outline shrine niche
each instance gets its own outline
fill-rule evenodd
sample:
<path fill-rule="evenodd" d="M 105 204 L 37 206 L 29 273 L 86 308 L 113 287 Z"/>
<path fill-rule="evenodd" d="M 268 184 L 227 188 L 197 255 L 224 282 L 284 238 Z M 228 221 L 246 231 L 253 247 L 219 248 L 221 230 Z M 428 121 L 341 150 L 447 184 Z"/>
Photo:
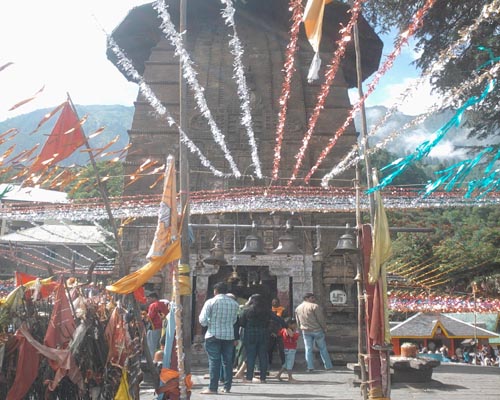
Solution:
<path fill-rule="evenodd" d="M 185 46 L 196 66 L 199 80 L 203 84 L 206 101 L 243 177 L 216 177 L 207 170 L 195 154 L 189 154 L 189 176 L 190 192 L 218 189 L 225 192 L 238 188 L 284 185 L 291 176 L 307 125 L 316 103 L 321 81 L 309 84 L 306 76 L 314 53 L 301 27 L 285 127 L 278 181 L 271 181 L 283 70 L 289 38 L 290 21 L 289 2 L 285 0 L 254 0 L 234 2 L 236 27 L 244 49 L 243 61 L 250 98 L 253 128 L 262 166 L 263 179 L 252 176 L 254 168 L 245 131 L 241 124 L 237 86 L 233 78 L 233 57 L 228 48 L 229 29 L 220 16 L 221 2 L 209 0 L 189 0 Z M 211 227 L 193 231 L 194 241 L 190 249 L 190 260 L 196 292 L 193 297 L 193 315 L 197 315 L 216 280 L 229 280 L 234 269 L 241 279 L 234 284 L 245 292 L 264 290 L 271 296 L 277 296 L 288 309 L 293 309 L 301 302 L 303 293 L 310 291 L 321 292 L 321 304 L 327 313 L 333 333 L 327 339 L 334 358 L 342 361 L 356 357 L 356 299 L 352 265 L 347 265 L 342 258 L 328 256 L 321 262 L 313 261 L 314 235 L 312 229 L 292 232 L 302 254 L 290 256 L 273 254 L 283 231 L 276 228 L 262 229 L 259 233 L 264 238 L 266 254 L 255 258 L 239 255 L 248 231 L 224 231 L 221 235 L 228 266 L 208 266 L 201 261 L 209 254 L 215 229 Z M 150 3 L 132 9 L 111 35 L 169 112 L 177 119 L 179 114 L 179 70 L 175 50 L 159 28 L 160 20 Z M 152 117 L 154 110 L 143 95 L 139 95 L 135 104 L 135 113 L 129 133 L 131 146 L 125 162 L 125 174 L 130 174 L 147 159 L 157 160 L 161 164 L 169 153 L 176 155 L 179 148 L 178 131 L 160 119 Z M 299 173 L 302 178 L 311 167 L 336 130 L 349 115 L 350 106 L 347 89 L 356 86 L 355 54 L 352 42 L 347 47 L 341 66 L 334 80 L 310 144 L 310 152 L 304 159 Z M 313 212 L 297 209 L 294 213 L 234 212 L 189 216 L 192 224 L 256 224 L 260 226 L 283 227 L 288 219 L 298 226 L 355 224 L 354 214 Z M 231 172 L 228 162 L 215 142 L 206 120 L 198 109 L 193 92 L 189 91 L 183 105 L 187 123 L 187 134 L 217 169 L 226 173 Z M 333 2 L 325 8 L 325 20 L 320 51 L 323 62 L 320 75 L 324 74 L 339 37 L 339 29 L 347 24 L 350 16 L 348 4 Z M 361 16 L 358 22 L 360 31 L 363 80 L 378 69 L 383 43 Z M 124 228 L 127 257 L 131 265 L 142 265 L 146 252 L 138 235 L 149 237 L 136 226 L 150 225 L 154 233 L 155 221 L 137 221 Z M 356 141 L 355 128 L 351 123 L 335 148 L 313 176 L 310 186 L 319 186 L 319 179 L 337 163 Z M 155 178 L 140 179 L 126 187 L 125 194 L 161 192 L 161 185 L 151 188 Z M 325 254 L 331 254 L 341 232 L 331 230 L 323 232 L 322 243 Z M 352 187 L 353 170 L 347 170 L 333 183 L 337 186 Z M 179 1 L 166 1 L 173 23 L 178 25 Z M 194 317 L 193 339 L 197 344 L 201 339 L 201 332 Z M 113 52 L 108 51 L 108 58 L 128 77 Z M 319 286 L 314 283 L 313 274 L 323 282 Z"/>

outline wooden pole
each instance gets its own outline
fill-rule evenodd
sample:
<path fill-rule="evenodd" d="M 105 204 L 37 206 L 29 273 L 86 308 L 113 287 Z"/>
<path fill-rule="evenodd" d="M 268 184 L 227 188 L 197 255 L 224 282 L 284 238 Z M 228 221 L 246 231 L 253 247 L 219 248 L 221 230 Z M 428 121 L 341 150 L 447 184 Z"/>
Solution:
<path fill-rule="evenodd" d="M 120 277 L 124 276 L 128 273 L 128 269 L 125 264 L 124 254 L 115 219 L 111 209 L 108 195 L 100 177 L 100 176 L 94 156 L 86 135 L 84 134 L 83 136 L 92 166 L 94 170 L 99 191 L 103 199 L 115 240 L 117 248 L 119 263 L 119 273 Z M 152 373 L 156 388 L 158 387 L 159 381 L 159 376 L 155 366 L 145 339 L 145 333 L 144 329 L 140 329 L 141 335 L 141 340 L 149 369 Z M 140 311 L 134 297 L 130 295 L 134 310 L 134 314 L 138 325 L 142 328 L 141 324 L 142 324 Z M 78 119 L 79 118 L 69 93 L 67 93 L 68 100 Z M 138 394 L 139 388 L 137 384 L 137 388 L 132 389 Z"/>

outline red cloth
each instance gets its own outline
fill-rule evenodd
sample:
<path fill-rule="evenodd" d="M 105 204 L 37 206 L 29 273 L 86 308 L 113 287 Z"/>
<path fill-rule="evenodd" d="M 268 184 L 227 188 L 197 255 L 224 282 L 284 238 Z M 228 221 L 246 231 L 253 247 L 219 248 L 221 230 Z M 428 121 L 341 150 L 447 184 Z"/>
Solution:
<path fill-rule="evenodd" d="M 280 328 L 279 334 L 282 338 L 283 339 L 284 349 L 296 349 L 299 336 L 299 332 L 294 332 L 292 336 L 289 336 L 286 328 L 282 328 L 281 330 Z"/>
<path fill-rule="evenodd" d="M 19 329 L 19 331 L 26 339 L 39 353 L 48 358 L 51 365 L 57 366 L 56 373 L 53 381 L 48 381 L 48 387 L 50 391 L 54 391 L 62 378 L 67 375 L 70 380 L 78 386 L 80 390 L 83 390 L 83 378 L 79 368 L 70 350 L 54 349 L 43 345 L 34 339 L 29 332 L 24 324 Z"/>
<path fill-rule="evenodd" d="M 71 106 L 69 101 L 67 101 L 52 131 L 40 153 L 30 168 L 30 173 L 36 173 L 49 165 L 53 165 L 62 160 L 68 157 L 79 147 L 85 143 L 85 137 L 77 116 Z"/>
<path fill-rule="evenodd" d="M 125 311 L 115 306 L 105 330 L 105 337 L 109 346 L 107 361 L 124 367 L 128 356 L 132 350 L 132 341 L 129 334 L 127 325 L 122 315 Z"/>
<path fill-rule="evenodd" d="M 142 304 L 146 304 L 147 302 L 147 300 L 145 296 L 145 291 L 143 286 L 141 287 L 140 287 L 133 292 L 134 297 L 136 300 L 137 301 Z"/>
<path fill-rule="evenodd" d="M 371 347 L 374 343 L 370 333 L 372 325 L 372 321 L 379 319 L 380 315 L 376 309 L 374 309 L 375 301 L 375 286 L 368 283 L 368 273 L 370 269 L 370 257 L 372 246 L 372 232 L 370 224 L 365 224 L 362 226 L 361 237 L 361 249 L 363 253 L 363 281 L 365 286 L 364 288 L 366 292 L 365 313 L 366 345 L 368 357 L 368 368 L 370 388 L 382 388 L 382 378 L 380 353 Z"/>
<path fill-rule="evenodd" d="M 162 328 L 162 321 L 164 317 L 168 314 L 168 307 L 165 303 L 158 301 L 160 300 L 155 300 L 149 305 L 148 310 L 148 316 L 152 323 L 152 328 L 155 330 Z M 163 317 L 159 314 L 163 314 Z"/>
<path fill-rule="evenodd" d="M 44 340 L 44 344 L 53 348 L 66 348 L 67 345 L 71 340 L 75 331 L 76 327 L 70 304 L 65 292 L 64 279 L 65 278 L 61 277 L 55 295 L 55 301 L 51 317 Z"/>
<path fill-rule="evenodd" d="M 24 397 L 37 377 L 39 364 L 39 355 L 35 347 L 29 343 L 23 335 L 17 330 L 15 337 L 19 344 L 19 348 L 15 379 L 7 395 L 6 400 L 18 400 Z"/>
<path fill-rule="evenodd" d="M 25 284 L 34 280 L 38 279 L 39 277 L 24 273 L 16 271 L 15 272 L 15 286 L 17 287 Z M 57 285 L 55 282 L 53 284 L 47 285 L 42 285 L 40 292 L 42 298 L 47 298 L 55 289 Z"/>

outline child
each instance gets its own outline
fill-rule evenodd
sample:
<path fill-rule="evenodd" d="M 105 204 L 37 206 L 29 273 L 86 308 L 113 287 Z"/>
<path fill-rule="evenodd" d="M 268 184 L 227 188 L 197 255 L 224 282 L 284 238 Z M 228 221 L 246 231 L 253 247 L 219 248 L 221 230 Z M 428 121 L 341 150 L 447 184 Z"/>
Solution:
<path fill-rule="evenodd" d="M 277 378 L 281 381 L 281 374 L 286 370 L 288 377 L 288 383 L 296 383 L 297 381 L 292 376 L 292 371 L 294 364 L 298 338 L 299 338 L 299 334 L 297 330 L 297 324 L 296 320 L 291 318 L 286 319 L 287 328 L 282 328 L 279 333 L 283 340 L 285 356 L 285 363 L 277 374 Z"/>

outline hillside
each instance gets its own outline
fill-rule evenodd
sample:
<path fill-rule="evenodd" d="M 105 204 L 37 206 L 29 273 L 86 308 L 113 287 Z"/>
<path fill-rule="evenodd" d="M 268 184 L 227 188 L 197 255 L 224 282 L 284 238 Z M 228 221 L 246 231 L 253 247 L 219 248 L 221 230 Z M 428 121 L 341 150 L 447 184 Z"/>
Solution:
<path fill-rule="evenodd" d="M 89 135 L 100 127 L 105 127 L 105 132 L 90 140 L 92 147 L 97 148 L 105 145 L 119 134 L 119 140 L 110 149 L 110 151 L 124 148 L 128 142 L 128 136 L 127 131 L 131 126 L 134 108 L 120 105 L 89 105 L 85 106 L 75 105 L 80 118 L 88 114 L 88 119 L 84 126 L 85 133 Z M 32 148 L 36 143 L 42 143 L 55 124 L 56 118 L 48 122 L 35 134 L 31 134 L 44 115 L 53 109 L 40 109 L 30 113 L 10 118 L 0 123 L 0 133 L 12 128 L 16 128 L 20 131 L 13 139 L 0 145 L 0 153 L 6 150 L 15 143 L 16 147 L 13 154 L 17 154 L 23 150 Z M 387 145 L 387 150 L 399 156 L 411 152 L 422 142 L 431 138 L 433 133 L 443 125 L 453 114 L 451 111 L 431 116 L 420 125 L 410 128 Z M 430 164 L 437 160 L 444 160 L 450 162 L 467 157 L 465 147 L 481 143 L 476 140 L 467 139 L 467 129 L 459 128 L 451 130 L 431 153 L 426 162 Z M 411 121 L 414 117 L 399 113 L 394 113 L 386 123 L 370 141 L 371 146 Z M 387 109 L 381 106 L 366 108 L 369 131 L 385 114 Z M 74 164 L 83 165 L 89 161 L 86 152 L 78 152 L 60 164 L 65 165 Z M 359 127 L 359 115 L 355 120 L 355 124 Z"/>
<path fill-rule="evenodd" d="M 132 122 L 134 108 L 118 105 L 92 105 L 84 106 L 76 105 L 75 107 L 80 118 L 88 114 L 88 118 L 83 127 L 87 137 L 100 128 L 105 127 L 104 131 L 99 135 L 90 139 L 90 143 L 91 147 L 96 148 L 102 147 L 106 145 L 118 135 L 120 139 L 110 147 L 108 151 L 123 149 L 128 143 L 128 135 L 127 131 L 130 127 Z M 36 143 L 43 143 L 51 131 L 56 121 L 56 116 L 43 125 L 41 129 L 32 135 L 32 132 L 45 115 L 53 110 L 47 108 L 37 110 L 30 113 L 17 116 L 6 120 L 0 123 L 0 132 L 4 132 L 12 128 L 17 128 L 19 132 L 10 140 L 0 145 L 0 152 L 2 153 L 14 144 L 16 145 L 15 150 L 12 155 L 18 154 L 24 150 L 33 148 Z M 71 156 L 59 164 L 67 166 L 72 164 L 83 165 L 88 164 L 88 156 L 86 152 L 77 151 Z"/>

